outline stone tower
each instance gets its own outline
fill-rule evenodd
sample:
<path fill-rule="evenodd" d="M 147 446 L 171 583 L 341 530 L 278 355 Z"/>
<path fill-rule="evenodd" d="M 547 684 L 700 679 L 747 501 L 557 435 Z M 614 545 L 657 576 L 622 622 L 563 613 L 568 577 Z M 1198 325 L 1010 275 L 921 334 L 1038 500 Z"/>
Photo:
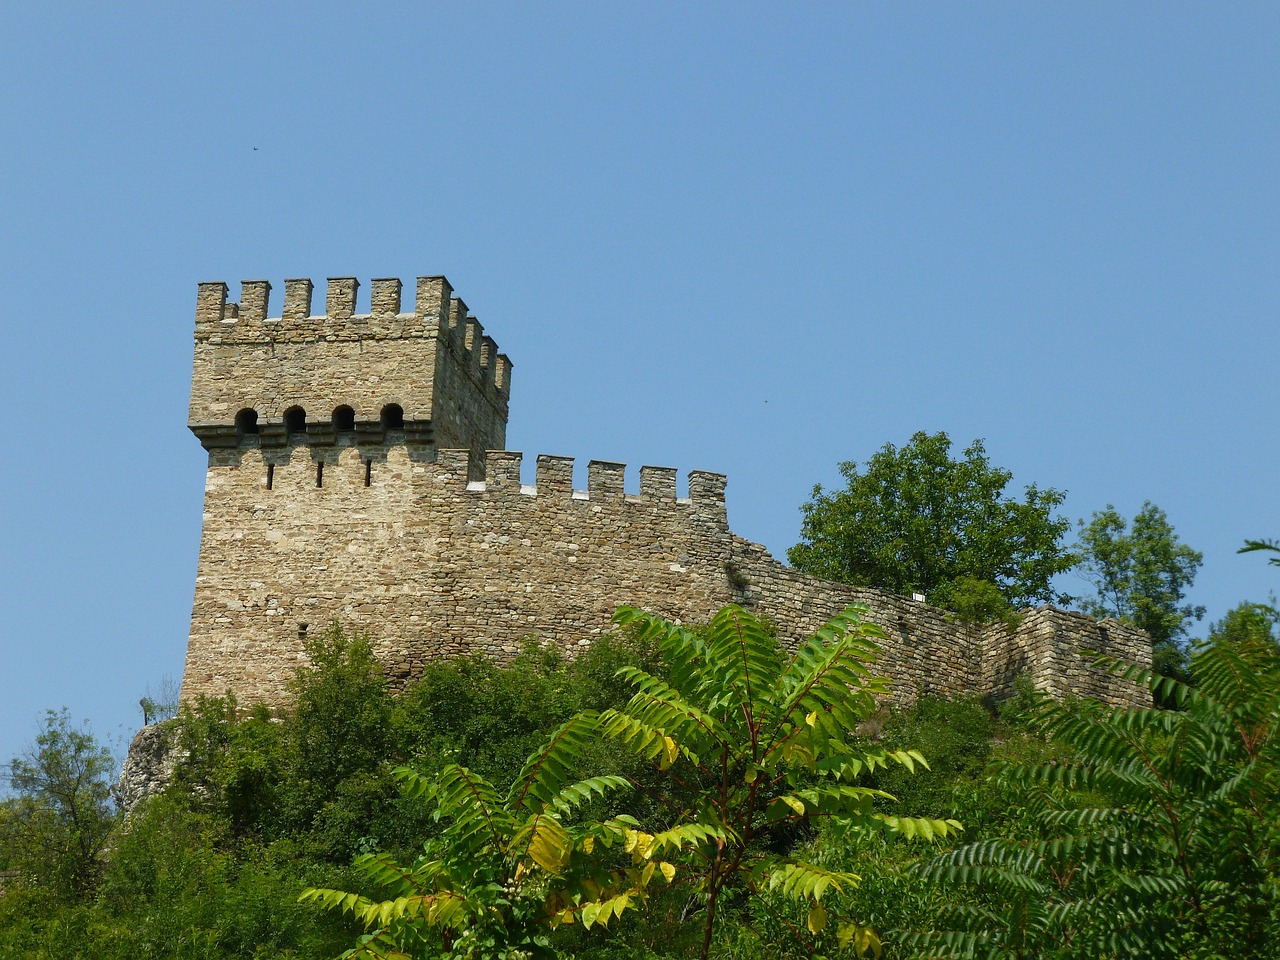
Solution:
<path fill-rule="evenodd" d="M 370 314 L 355 314 L 357 279 L 329 278 L 325 315 L 311 315 L 313 284 L 309 279 L 286 280 L 282 316 L 269 317 L 270 282 L 244 281 L 240 304 L 228 302 L 225 282 L 199 284 L 189 425 L 208 451 L 249 446 L 279 453 L 301 443 L 311 447 L 315 464 L 325 463 L 324 452 L 356 444 L 373 455 L 386 443 L 405 445 L 417 453 L 433 447 L 465 448 L 477 453 L 505 446 L 511 365 L 442 276 L 418 278 L 413 312 L 401 313 L 402 285 L 399 279 L 373 279 Z"/>
<path fill-rule="evenodd" d="M 306 630 L 326 624 L 312 615 L 338 616 L 343 605 L 321 602 L 325 592 L 361 596 L 395 591 L 387 570 L 377 571 L 376 541 L 405 522 L 405 475 L 444 447 L 469 451 L 467 471 L 482 476 L 484 450 L 504 448 L 512 365 L 442 276 L 418 278 L 412 311 L 403 313 L 401 280 L 373 279 L 369 314 L 356 314 L 357 279 L 328 278 L 325 313 L 312 314 L 313 285 L 310 279 L 286 279 L 281 315 L 271 316 L 267 281 L 243 281 L 239 303 L 229 302 L 225 282 L 201 283 L 198 288 L 189 426 L 209 453 L 203 529 L 184 686 L 219 694 L 230 688 L 244 699 L 268 699 L 297 664 Z M 318 580 L 333 581 L 330 591 L 316 590 Z M 324 577 L 329 565 L 347 574 Z"/>

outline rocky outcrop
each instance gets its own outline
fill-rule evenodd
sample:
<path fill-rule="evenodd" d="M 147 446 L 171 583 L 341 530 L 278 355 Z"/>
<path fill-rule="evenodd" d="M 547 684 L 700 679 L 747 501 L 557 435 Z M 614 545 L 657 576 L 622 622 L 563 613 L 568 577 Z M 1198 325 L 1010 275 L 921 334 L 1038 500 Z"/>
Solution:
<path fill-rule="evenodd" d="M 162 792 L 171 781 L 175 767 L 181 756 L 178 746 L 178 727 L 176 721 L 169 720 L 142 727 L 133 738 L 118 782 L 113 791 L 117 801 L 126 816 L 145 800 Z"/>

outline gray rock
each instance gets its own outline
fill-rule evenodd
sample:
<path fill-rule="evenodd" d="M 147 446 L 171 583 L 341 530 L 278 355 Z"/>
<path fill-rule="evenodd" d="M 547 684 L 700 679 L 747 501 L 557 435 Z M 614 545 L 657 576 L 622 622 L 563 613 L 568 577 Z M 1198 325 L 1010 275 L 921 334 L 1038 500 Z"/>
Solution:
<path fill-rule="evenodd" d="M 160 793 L 168 786 L 181 755 L 177 742 L 178 726 L 176 721 L 170 720 L 144 726 L 133 738 L 118 782 L 114 789 L 115 797 L 126 817 L 142 802 Z"/>

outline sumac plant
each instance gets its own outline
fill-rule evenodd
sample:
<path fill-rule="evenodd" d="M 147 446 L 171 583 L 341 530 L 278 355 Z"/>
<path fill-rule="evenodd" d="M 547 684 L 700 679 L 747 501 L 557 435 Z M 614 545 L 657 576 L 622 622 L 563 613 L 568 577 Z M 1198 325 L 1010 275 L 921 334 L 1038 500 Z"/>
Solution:
<path fill-rule="evenodd" d="M 888 694 L 888 683 L 871 672 L 881 630 L 861 619 L 866 608 L 848 607 L 789 655 L 760 619 L 737 605 L 718 612 L 705 629 L 694 631 L 637 609 L 623 608 L 614 619 L 655 642 L 670 671 L 666 680 L 632 666 L 619 672 L 636 690 L 626 707 L 601 715 L 601 730 L 624 746 L 653 761 L 672 783 L 662 795 L 687 833 L 680 850 L 681 871 L 675 883 L 690 883 L 702 909 L 702 958 L 709 956 L 718 910 L 727 898 L 753 898 L 767 911 L 770 891 L 780 892 L 807 907 L 803 921 L 778 916 L 814 955 L 825 943 L 880 955 L 880 942 L 874 931 L 850 918 L 830 918 L 822 895 L 859 884 L 855 873 L 826 869 L 791 857 L 785 852 L 808 820 L 835 819 L 851 830 L 880 831 L 926 838 L 944 837 L 961 829 L 957 821 L 892 816 L 881 809 L 890 794 L 856 783 L 862 774 L 894 763 L 910 769 L 927 764 L 916 750 L 872 750 L 857 741 L 856 727 L 876 710 L 876 698 Z"/>

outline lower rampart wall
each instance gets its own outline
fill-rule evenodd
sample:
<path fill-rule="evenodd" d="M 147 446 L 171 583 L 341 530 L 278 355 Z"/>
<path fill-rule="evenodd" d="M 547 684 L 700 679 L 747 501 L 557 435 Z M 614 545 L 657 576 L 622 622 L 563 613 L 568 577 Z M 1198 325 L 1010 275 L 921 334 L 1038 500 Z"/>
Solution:
<path fill-rule="evenodd" d="M 1026 675 L 1035 687 L 1060 697 L 1070 696 L 1091 697 L 1113 704 L 1149 702 L 1146 692 L 1119 680 L 1092 664 L 1091 652 L 1149 668 L 1152 661 L 1150 638 L 1142 631 L 1110 619 L 1098 621 L 1084 614 L 1047 606 L 1025 612 L 1014 631 L 997 624 L 987 628 L 987 641 L 984 661 L 987 671 L 982 678 L 983 688 L 995 691 L 1007 690 L 1019 675 Z"/>
<path fill-rule="evenodd" d="M 430 659 L 477 652 L 509 660 L 525 637 L 536 635 L 571 652 L 607 630 L 618 605 L 639 605 L 681 622 L 700 622 L 728 603 L 739 603 L 774 621 L 784 642 L 798 642 L 850 603 L 865 603 L 886 634 L 880 670 L 895 682 L 895 698 L 909 700 L 923 693 L 1001 693 L 1023 671 L 1045 689 L 1127 703 L 1133 692 L 1090 666 L 1076 652 L 1085 645 L 1149 663 L 1150 645 L 1136 631 L 1047 607 L 1028 613 L 1017 629 L 965 627 L 937 608 L 896 595 L 810 578 L 774 560 L 763 547 L 731 534 L 727 525 L 722 475 L 691 472 L 688 498 L 677 498 L 674 469 L 643 467 L 638 493 L 624 493 L 622 464 L 591 462 L 587 490 L 573 490 L 571 459 L 539 456 L 534 486 L 521 484 L 521 454 L 490 450 L 481 472 L 464 451 L 343 442 L 323 449 L 301 443 L 273 452 L 251 447 L 211 450 L 206 487 L 205 518 L 182 699 L 233 691 L 242 702 L 285 703 L 287 682 L 304 658 L 304 635 L 336 621 L 370 636 L 394 686 L 409 682 Z"/>

